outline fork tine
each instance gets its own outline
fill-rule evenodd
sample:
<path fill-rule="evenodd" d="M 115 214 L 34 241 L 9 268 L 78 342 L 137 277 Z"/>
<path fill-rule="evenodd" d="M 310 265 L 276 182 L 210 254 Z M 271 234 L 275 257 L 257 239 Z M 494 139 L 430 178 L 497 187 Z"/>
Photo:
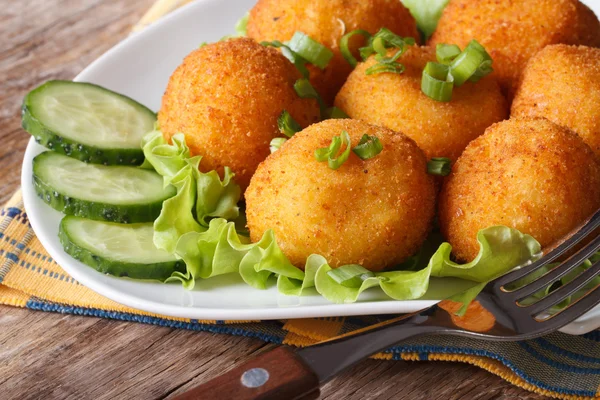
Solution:
<path fill-rule="evenodd" d="M 559 246 L 543 257 L 532 264 L 506 274 L 495 281 L 495 286 L 500 287 L 516 281 L 528 275 L 535 270 L 552 262 L 579 243 L 590 233 L 600 226 L 600 210 L 598 210 L 582 228 Z"/>
<path fill-rule="evenodd" d="M 595 278 L 597 277 L 600 272 L 600 261 L 598 261 L 585 271 L 578 276 L 572 281 L 562 286 L 539 301 L 529 306 L 524 306 L 531 315 L 535 315 L 548 309 L 552 306 L 558 303 L 567 297 L 575 293 Z"/>
<path fill-rule="evenodd" d="M 543 275 L 534 281 L 523 287 L 507 293 L 512 298 L 516 300 L 521 300 L 526 297 L 531 295 L 553 283 L 581 265 L 584 261 L 597 252 L 600 247 L 600 236 L 599 236 L 564 262 L 547 273 Z"/>
<path fill-rule="evenodd" d="M 598 285 L 589 291 L 586 295 L 559 312 L 544 319 L 538 321 L 541 329 L 548 330 L 558 329 L 570 323 L 596 306 L 600 303 L 600 290 L 598 290 L 600 285 Z"/>

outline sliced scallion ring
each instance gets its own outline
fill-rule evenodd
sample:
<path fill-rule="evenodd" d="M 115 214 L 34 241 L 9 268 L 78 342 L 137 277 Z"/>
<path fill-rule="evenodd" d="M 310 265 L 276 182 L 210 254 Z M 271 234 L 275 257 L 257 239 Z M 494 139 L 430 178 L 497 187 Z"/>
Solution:
<path fill-rule="evenodd" d="M 455 86 L 460 86 L 470 79 L 479 71 L 479 75 L 491 68 L 491 58 L 483 46 L 473 39 L 462 52 L 454 59 L 450 65 L 450 72 L 454 79 Z M 479 69 L 484 64 L 485 71 Z M 475 79 L 479 79 L 483 76 L 479 76 Z"/>
<path fill-rule="evenodd" d="M 316 99 L 320 107 L 322 116 L 324 115 L 326 107 L 324 101 L 315 89 L 307 78 L 303 78 L 296 81 L 294 85 L 294 88 L 299 97 L 304 98 L 311 98 Z"/>
<path fill-rule="evenodd" d="M 284 110 L 279 117 L 277 121 L 279 131 L 283 134 L 288 137 L 292 137 L 296 133 L 302 130 L 302 128 L 298 122 L 293 119 L 293 118 L 287 110 Z"/>
<path fill-rule="evenodd" d="M 271 140 L 270 145 L 270 150 L 271 154 L 277 151 L 287 140 L 286 138 L 275 138 Z"/>
<path fill-rule="evenodd" d="M 367 41 L 371 41 L 372 35 L 368 32 L 362 29 L 358 29 L 350 32 L 346 34 L 341 38 L 340 43 L 340 50 L 343 56 L 352 67 L 357 67 L 355 66 L 359 63 L 353 55 L 349 47 L 349 42 L 350 38 L 356 35 L 362 35 Z M 364 60 L 366 58 L 362 56 L 362 52 L 361 51 L 361 56 Z M 367 47 L 371 48 L 370 45 Z"/>
<path fill-rule="evenodd" d="M 382 36 L 375 36 L 373 40 L 372 46 L 374 51 L 379 55 L 383 57 L 384 56 L 386 55 L 387 51 L 386 44 Z"/>
<path fill-rule="evenodd" d="M 359 265 L 355 264 L 340 266 L 339 268 L 335 268 L 327 272 L 328 276 L 343 286 L 351 288 L 358 288 L 362 285 L 363 281 L 376 275 L 374 273 Z"/>
<path fill-rule="evenodd" d="M 316 149 L 314 155 L 317 161 L 322 162 L 327 161 L 330 169 L 338 170 L 347 160 L 350 154 L 351 148 L 351 141 L 348 132 L 342 131 L 342 135 L 333 137 L 331 143 L 328 147 Z M 338 154 L 343 145 L 347 146 L 342 152 L 339 156 Z"/>
<path fill-rule="evenodd" d="M 436 57 L 438 62 L 447 65 L 451 64 L 454 59 L 462 52 L 459 46 L 452 44 L 453 45 L 445 44 L 438 44 L 436 47 Z"/>
<path fill-rule="evenodd" d="M 451 159 L 444 157 L 440 157 L 436 158 L 432 158 L 427 164 L 428 173 L 432 175 L 443 176 L 448 176 L 451 172 Z"/>
<path fill-rule="evenodd" d="M 299 31 L 296 31 L 292 38 L 287 44 L 288 48 L 305 59 L 305 60 L 323 70 L 329 63 L 334 54 L 331 50 L 309 36 Z"/>
<path fill-rule="evenodd" d="M 449 66 L 433 62 L 428 62 L 423 72 L 422 77 L 421 88 L 423 93 L 434 100 L 442 102 L 447 102 L 451 100 L 454 85 L 453 82 L 453 77 L 450 73 Z"/>
<path fill-rule="evenodd" d="M 358 145 L 353 148 L 352 150 L 357 156 L 363 160 L 371 159 L 377 155 L 383 150 L 383 146 L 379 139 L 375 136 L 371 136 L 364 134 L 361 139 Z"/>
<path fill-rule="evenodd" d="M 399 74 L 403 73 L 405 69 L 403 65 L 398 63 L 394 64 L 383 63 L 379 63 L 371 66 L 365 72 L 366 75 L 373 75 L 383 73 L 394 73 Z"/>
<path fill-rule="evenodd" d="M 268 46 L 277 48 L 281 49 L 282 54 L 295 66 L 304 78 L 309 78 L 309 72 L 306 66 L 307 62 L 305 59 L 291 49 L 285 44 L 277 40 L 275 40 L 270 42 L 266 41 L 259 43 L 264 46 Z"/>

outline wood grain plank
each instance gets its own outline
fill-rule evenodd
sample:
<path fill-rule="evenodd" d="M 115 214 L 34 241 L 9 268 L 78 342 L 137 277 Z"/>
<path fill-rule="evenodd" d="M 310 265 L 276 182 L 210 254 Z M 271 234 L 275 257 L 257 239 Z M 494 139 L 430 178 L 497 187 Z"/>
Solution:
<path fill-rule="evenodd" d="M 4 399 L 160 399 L 172 397 L 224 372 L 254 355 L 274 347 L 255 339 L 170 329 L 163 327 L 76 316 L 37 312 L 0 306 L 0 396 Z M 70 79 L 92 61 L 128 34 L 130 28 L 152 4 L 153 0 L 47 0 L 7 1 L 0 1 L 0 92 L 0 202 L 6 201 L 19 186 L 20 165 L 29 136 L 20 129 L 20 106 L 23 96 L 32 88 L 48 79 Z M 323 399 L 494 399 L 540 399 L 544 397 L 527 393 L 482 370 L 467 365 L 427 362 L 411 363 L 368 360 L 346 372 L 325 385 L 322 390 Z"/>

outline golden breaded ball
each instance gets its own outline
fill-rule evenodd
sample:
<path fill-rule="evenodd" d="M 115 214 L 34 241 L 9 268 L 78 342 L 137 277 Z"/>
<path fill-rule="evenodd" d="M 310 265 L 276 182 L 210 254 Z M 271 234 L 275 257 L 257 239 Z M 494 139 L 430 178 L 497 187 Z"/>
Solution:
<path fill-rule="evenodd" d="M 403 37 L 412 37 L 418 40 L 418 33 L 415 20 L 399 0 L 259 0 L 250 13 L 247 28 L 248 36 L 259 41 L 289 41 L 297 30 L 308 35 L 333 51 L 334 56 L 324 71 L 310 65 L 311 82 L 327 103 L 331 104 L 337 92 L 343 84 L 352 69 L 340 52 L 339 43 L 344 34 L 357 29 L 363 29 L 374 35 L 382 26 Z M 354 52 L 365 43 L 358 37 L 354 37 L 350 42 L 350 47 Z"/>
<path fill-rule="evenodd" d="M 439 198 L 439 224 L 442 232 L 452 246 L 455 257 L 461 261 L 470 261 L 477 255 L 479 248 L 476 238 L 478 231 L 493 226 L 502 225 L 517 229 L 523 233 L 532 235 L 544 248 L 555 244 L 580 225 L 600 207 L 600 162 L 589 147 L 576 134 L 545 119 L 526 119 L 517 118 L 498 123 L 489 128 L 486 133 L 471 143 L 453 167 L 452 173 L 445 181 Z"/>
<path fill-rule="evenodd" d="M 277 118 L 286 109 L 299 124 L 306 126 L 319 120 L 319 109 L 315 99 L 300 99 L 292 87 L 300 75 L 294 66 L 279 52 L 272 48 L 267 48 L 248 38 L 239 38 L 211 44 L 201 47 L 187 56 L 171 77 L 158 114 L 159 127 L 167 139 L 178 133 L 183 133 L 193 155 L 203 155 L 200 167 L 203 171 L 218 170 L 222 175 L 223 167 L 229 166 L 236 175 L 235 180 L 244 190 L 259 163 L 270 154 L 269 145 L 271 139 L 280 135 L 277 125 Z"/>
<path fill-rule="evenodd" d="M 586 7 L 582 7 L 578 0 L 451 0 L 443 13 L 436 30 L 430 40 L 431 45 L 442 43 L 456 44 L 463 48 L 473 39 L 479 40 L 493 58 L 495 74 L 506 93 L 511 99 L 516 90 L 521 72 L 530 58 L 547 45 L 561 43 L 591 45 L 598 44 L 598 40 L 591 32 L 599 30 L 597 18 Z"/>
<path fill-rule="evenodd" d="M 298 133 L 259 166 L 246 193 L 246 213 L 252 241 L 258 241 L 266 230 L 273 229 L 280 247 L 293 264 L 302 268 L 308 256 L 314 253 L 324 256 L 333 267 L 349 264 L 359 264 L 370 270 L 377 271 L 401 263 L 418 251 L 428 233 L 435 209 L 435 194 L 433 178 L 427 174 L 426 160 L 422 152 L 410 138 L 387 129 L 355 120 L 328 120 L 313 125 Z M 342 131 L 348 131 L 353 146 L 357 145 L 364 133 L 377 136 L 383 145 L 383 150 L 375 157 L 364 161 L 354 154 L 337 170 L 329 169 L 327 162 L 318 162 L 313 155 L 316 149 L 329 146 L 333 137 L 341 135 Z"/>
<path fill-rule="evenodd" d="M 523 74 L 522 81 L 512 105 L 512 116 L 543 117 L 568 128 L 579 134 L 595 153 L 600 155 L 600 49 L 581 46 L 553 45 L 545 48 L 530 60 Z"/>
<path fill-rule="evenodd" d="M 403 133 L 414 139 L 428 157 L 447 157 L 455 161 L 470 141 L 482 134 L 490 125 L 508 117 L 508 105 L 496 81 L 489 76 L 476 83 L 465 83 L 462 87 L 454 88 L 452 100 L 448 102 L 438 102 L 425 95 L 421 89 L 422 72 L 428 61 L 435 61 L 435 53 L 433 49 L 425 47 L 410 47 L 398 61 L 404 65 L 406 69 L 403 74 L 385 73 L 374 75 L 366 75 L 365 70 L 377 62 L 372 57 L 364 63 L 360 63 L 350 76 L 336 97 L 335 105 L 346 112 L 350 117 L 386 127 Z"/>

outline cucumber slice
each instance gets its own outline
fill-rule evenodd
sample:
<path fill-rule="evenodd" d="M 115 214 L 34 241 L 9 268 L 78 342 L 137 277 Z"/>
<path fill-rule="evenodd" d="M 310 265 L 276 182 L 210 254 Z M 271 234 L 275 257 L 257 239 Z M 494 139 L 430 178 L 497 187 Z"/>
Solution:
<path fill-rule="evenodd" d="M 163 201 L 175 195 L 176 190 L 173 186 L 163 187 L 163 178 L 155 172 L 137 167 L 123 166 L 108 166 L 93 164 L 88 164 L 55 152 L 43 152 L 33 159 L 33 180 L 35 189 L 38 195 L 53 208 L 66 214 L 79 216 L 91 219 L 125 223 L 148 222 L 153 221 L 159 216 Z"/>
<path fill-rule="evenodd" d="M 61 221 L 59 231 L 59 237 L 66 253 L 85 264 L 103 273 L 121 277 L 129 277 L 135 279 L 147 279 L 165 281 L 175 270 L 184 273 L 186 269 L 183 261 L 179 260 L 167 252 L 156 248 L 153 243 L 153 224 L 149 223 L 135 224 L 122 224 L 99 221 L 95 221 L 73 216 L 66 216 Z"/>
<path fill-rule="evenodd" d="M 22 108 L 22 127 L 33 136 L 38 143 L 52 150 L 86 162 L 109 165 L 140 165 L 144 159 L 141 144 L 142 137 L 153 129 L 156 119 L 155 113 L 130 98 L 93 84 L 68 81 L 50 81 L 27 93 Z"/>

